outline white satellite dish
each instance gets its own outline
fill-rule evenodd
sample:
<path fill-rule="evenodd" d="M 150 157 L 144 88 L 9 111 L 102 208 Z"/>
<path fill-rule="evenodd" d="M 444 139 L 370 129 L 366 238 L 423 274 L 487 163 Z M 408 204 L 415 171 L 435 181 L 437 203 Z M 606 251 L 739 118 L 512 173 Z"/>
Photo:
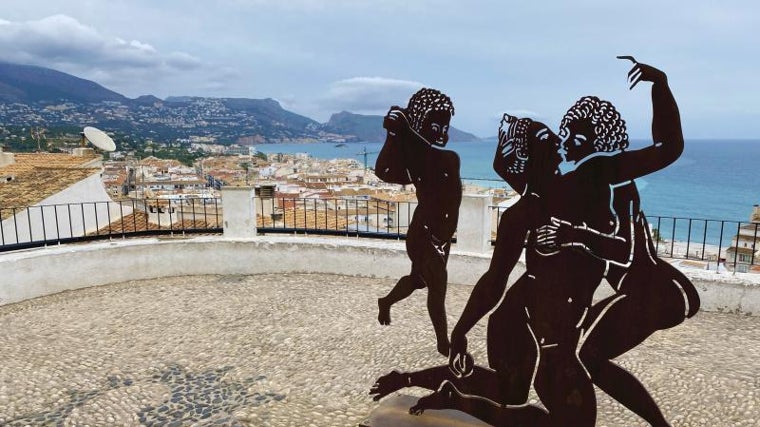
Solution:
<path fill-rule="evenodd" d="M 115 151 L 116 146 L 112 138 L 102 131 L 96 128 L 87 126 L 83 130 L 83 137 L 96 147 L 104 151 L 111 152 Z"/>

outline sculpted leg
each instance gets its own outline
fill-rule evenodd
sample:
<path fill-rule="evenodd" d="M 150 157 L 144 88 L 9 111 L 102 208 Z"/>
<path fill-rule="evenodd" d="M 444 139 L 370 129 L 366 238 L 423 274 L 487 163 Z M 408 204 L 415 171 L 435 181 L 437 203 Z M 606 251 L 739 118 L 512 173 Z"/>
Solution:
<path fill-rule="evenodd" d="M 646 389 L 631 373 L 609 360 L 604 360 L 587 366 L 592 376 L 593 382 L 606 393 L 645 420 L 651 425 L 657 427 L 671 427 L 667 421 L 656 403 Z"/>
<path fill-rule="evenodd" d="M 411 387 L 418 387 L 436 391 L 444 381 L 449 381 L 464 393 L 481 396 L 493 400 L 497 400 L 498 380 L 493 370 L 475 366 L 471 375 L 463 378 L 455 378 L 447 364 L 415 372 L 403 373 L 395 370 L 379 378 L 372 387 L 369 394 L 373 396 L 373 400 L 377 401 L 394 392 Z"/>
<path fill-rule="evenodd" d="M 392 305 L 410 296 L 414 290 L 420 288 L 419 279 L 415 279 L 414 275 L 408 275 L 401 278 L 387 296 L 378 299 L 378 320 L 381 325 L 387 325 L 391 324 L 390 309 Z"/>
<path fill-rule="evenodd" d="M 496 371 L 499 379 L 497 401 L 512 405 L 519 405 L 527 402 L 529 392 L 538 354 L 538 345 L 528 325 L 528 320 L 525 309 L 525 297 L 522 293 L 525 289 L 525 283 L 519 281 L 513 287 L 508 290 L 500 305 L 489 317 L 487 333 L 487 346 L 489 366 Z"/>
<path fill-rule="evenodd" d="M 447 275 L 445 264 L 439 259 L 432 259 L 428 265 L 427 274 L 428 293 L 427 306 L 429 314 L 435 333 L 437 344 L 437 349 L 440 354 L 448 357 L 449 349 L 449 344 L 445 303 Z"/>
<path fill-rule="evenodd" d="M 549 412 L 550 420 L 548 425 L 557 426 L 594 427 L 596 419 L 596 399 L 593 385 L 586 372 L 569 345 L 560 345 L 556 347 L 542 350 L 535 382 L 535 390 Z"/>

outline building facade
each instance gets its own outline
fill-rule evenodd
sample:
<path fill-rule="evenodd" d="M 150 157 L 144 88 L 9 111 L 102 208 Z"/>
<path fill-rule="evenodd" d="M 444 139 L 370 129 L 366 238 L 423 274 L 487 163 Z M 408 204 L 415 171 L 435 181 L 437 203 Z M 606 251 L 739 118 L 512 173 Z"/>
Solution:
<path fill-rule="evenodd" d="M 731 245 L 726 252 L 726 265 L 730 268 L 737 272 L 748 272 L 756 270 L 760 270 L 760 205 L 754 205 L 749 224 L 744 224 L 739 227 L 738 233 L 733 237 Z"/>

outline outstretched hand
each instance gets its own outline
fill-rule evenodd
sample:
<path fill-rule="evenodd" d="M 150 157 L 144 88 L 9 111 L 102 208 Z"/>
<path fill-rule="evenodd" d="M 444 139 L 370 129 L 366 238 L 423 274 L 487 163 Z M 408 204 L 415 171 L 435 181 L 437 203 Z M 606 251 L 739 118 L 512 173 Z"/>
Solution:
<path fill-rule="evenodd" d="M 402 133 L 410 128 L 410 125 L 403 109 L 398 106 L 392 106 L 386 115 L 383 122 L 383 126 L 390 134 L 394 135 Z"/>
<path fill-rule="evenodd" d="M 374 401 L 378 401 L 389 394 L 407 387 L 411 387 L 412 386 L 410 377 L 395 370 L 388 374 L 377 379 L 376 381 L 370 390 L 369 394 L 373 399 Z"/>
<path fill-rule="evenodd" d="M 632 56 L 625 56 L 617 56 L 618 59 L 630 60 L 634 65 L 628 74 L 628 81 L 630 85 L 629 89 L 633 89 L 640 81 L 648 81 L 656 84 L 658 83 L 667 84 L 667 77 L 665 73 L 658 69 L 649 65 L 637 62 Z"/>

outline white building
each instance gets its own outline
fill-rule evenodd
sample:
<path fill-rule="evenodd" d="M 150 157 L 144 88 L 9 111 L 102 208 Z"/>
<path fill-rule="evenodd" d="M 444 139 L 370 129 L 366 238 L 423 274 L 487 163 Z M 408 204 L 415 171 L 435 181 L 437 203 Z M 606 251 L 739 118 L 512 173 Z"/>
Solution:
<path fill-rule="evenodd" d="M 750 223 L 739 226 L 738 234 L 733 237 L 731 245 L 726 251 L 726 266 L 732 267 L 736 264 L 735 272 L 749 272 L 755 266 L 760 265 L 760 205 L 755 205 L 750 219 Z"/>

